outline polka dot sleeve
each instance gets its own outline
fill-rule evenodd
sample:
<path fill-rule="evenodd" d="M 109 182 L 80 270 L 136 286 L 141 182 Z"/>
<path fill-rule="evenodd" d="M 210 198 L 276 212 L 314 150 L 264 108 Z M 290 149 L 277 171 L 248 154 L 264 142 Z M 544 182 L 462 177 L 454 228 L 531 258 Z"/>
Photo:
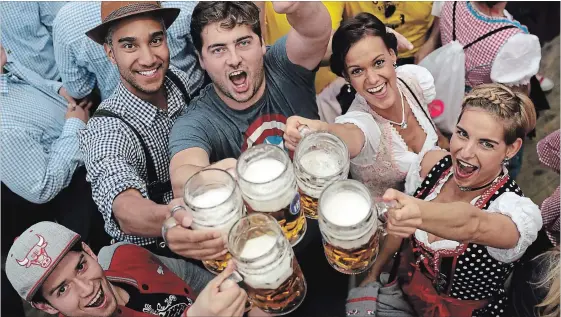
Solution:
<path fill-rule="evenodd" d="M 515 247 L 511 249 L 500 249 L 487 246 L 488 251 L 491 256 L 497 260 L 502 262 L 509 263 L 518 260 L 525 252 L 528 247 L 536 240 L 538 232 L 542 226 L 542 219 L 539 207 L 528 198 L 519 196 L 511 192 L 506 192 L 493 201 L 487 210 L 489 212 L 496 212 L 510 217 L 515 224 L 519 232 L 520 237 Z"/>

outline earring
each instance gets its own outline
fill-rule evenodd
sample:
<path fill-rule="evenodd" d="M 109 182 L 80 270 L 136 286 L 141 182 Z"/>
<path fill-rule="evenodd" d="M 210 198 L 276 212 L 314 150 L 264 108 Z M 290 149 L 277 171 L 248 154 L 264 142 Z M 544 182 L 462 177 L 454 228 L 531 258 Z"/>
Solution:
<path fill-rule="evenodd" d="M 347 88 L 347 92 L 350 93 L 351 93 L 351 87 L 350 83 L 346 83 Z"/>
<path fill-rule="evenodd" d="M 502 162 L 502 163 L 504 166 L 508 166 L 509 164 L 509 158 L 507 157 L 505 157 Z"/>
<path fill-rule="evenodd" d="M 397 68 L 397 64 L 395 61 L 393 64 L 394 69 L 395 68 Z"/>

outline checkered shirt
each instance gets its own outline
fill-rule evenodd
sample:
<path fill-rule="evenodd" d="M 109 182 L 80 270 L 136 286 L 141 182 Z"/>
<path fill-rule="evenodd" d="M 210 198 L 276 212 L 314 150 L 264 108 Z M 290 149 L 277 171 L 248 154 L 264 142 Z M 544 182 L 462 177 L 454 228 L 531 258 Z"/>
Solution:
<path fill-rule="evenodd" d="M 93 198 L 103 216 L 107 233 L 118 241 L 126 241 L 139 245 L 146 245 L 156 242 L 156 238 L 147 238 L 123 234 L 112 215 L 112 204 L 116 196 L 128 189 L 137 189 L 143 197 L 148 198 L 147 187 L 147 176 L 146 159 L 140 142 L 132 130 L 120 119 L 108 117 L 94 117 L 88 122 L 86 130 L 82 130 L 80 134 L 80 148 L 84 155 L 84 159 L 87 170 L 87 180 L 91 182 Z M 169 134 L 174 122 L 186 105 L 181 91 L 167 77 L 164 84 L 167 93 L 168 111 L 164 111 L 130 93 L 121 82 L 111 97 L 102 102 L 99 108 L 113 112 L 128 122 L 137 129 L 149 149 L 154 162 L 159 181 L 164 182 L 169 180 L 169 167 L 170 161 L 168 153 Z M 171 65 L 171 70 L 185 83 L 188 93 L 192 95 L 200 86 L 199 82 Z M 166 203 L 173 199 L 171 190 L 163 197 Z"/>
<path fill-rule="evenodd" d="M 501 48 L 505 44 L 509 38 L 518 33 L 528 33 L 527 27 L 522 26 L 519 22 L 503 18 L 489 18 L 482 15 L 475 10 L 470 2 L 461 1 L 457 1 L 456 12 L 456 38 L 462 45 L 466 45 L 492 30 L 508 25 L 517 26 L 514 28 L 503 30 L 484 39 L 465 50 L 466 85 L 474 87 L 480 84 L 492 82 L 490 75 L 493 63 Z M 444 3 L 440 17 L 440 23 L 442 44 L 445 45 L 451 42 L 453 38 L 453 18 L 452 20 L 454 2 L 450 1 Z"/>
<path fill-rule="evenodd" d="M 53 25 L 53 35 L 55 58 L 65 87 L 71 96 L 75 98 L 83 98 L 90 94 L 96 85 L 100 91 L 102 100 L 109 98 L 119 83 L 119 74 L 116 66 L 109 61 L 102 46 L 96 43 L 84 34 L 101 23 L 100 10 L 100 2 L 85 2 L 79 1 L 66 4 L 58 13 Z M 170 64 L 188 73 L 192 78 L 201 82 L 204 80 L 204 74 L 198 63 L 189 35 L 192 12 L 197 3 L 192 1 L 165 1 L 161 3 L 163 7 L 170 7 L 182 9 L 179 15 L 167 32 L 167 40 L 170 53 Z"/>
<path fill-rule="evenodd" d="M 543 220 L 543 227 L 548 237 L 554 246 L 558 245 L 560 239 L 559 235 L 560 229 L 560 187 L 558 186 L 551 196 L 547 197 L 543 202 L 540 208 Z M 538 142 L 537 147 L 537 151 L 540 162 L 548 167 L 552 168 L 555 172 L 560 173 L 560 130 L 557 130 Z"/>
<path fill-rule="evenodd" d="M 2 107 L 0 113 L 0 176 L 3 183 L 15 193 L 27 200 L 38 204 L 47 202 L 53 198 L 63 189 L 68 186 L 77 167 L 82 164 L 82 157 L 79 150 L 78 137 L 78 130 L 83 129 L 86 124 L 79 119 L 75 118 L 64 119 L 67 109 L 67 101 L 57 93 L 62 83 L 44 79 L 38 74 L 24 66 L 9 56 L 5 68 L 8 72 L 0 76 L 0 81 L 4 82 L 0 96 L 0 103 Z"/>
<path fill-rule="evenodd" d="M 54 56 L 52 34 L 52 25 L 56 15 L 60 8 L 64 6 L 65 2 L 30 1 L 31 2 L 17 1 L 0 1 L 0 8 L 1 15 L 0 22 L 1 38 L 2 44 L 8 56 L 12 55 L 24 66 L 35 72 L 44 78 L 51 80 L 58 80 L 60 78 Z"/>

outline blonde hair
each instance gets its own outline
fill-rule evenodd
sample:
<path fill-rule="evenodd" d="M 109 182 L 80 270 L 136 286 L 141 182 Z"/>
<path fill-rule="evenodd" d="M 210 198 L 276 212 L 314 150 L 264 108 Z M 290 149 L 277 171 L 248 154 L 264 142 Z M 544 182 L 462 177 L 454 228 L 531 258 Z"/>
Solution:
<path fill-rule="evenodd" d="M 505 122 L 504 127 L 504 140 L 507 145 L 514 143 L 518 137 L 523 139 L 529 132 L 533 130 L 536 124 L 536 115 L 535 108 L 533 103 L 526 94 L 513 90 L 501 84 L 483 84 L 476 87 L 465 96 L 462 102 L 462 112 L 459 118 L 467 107 L 476 107 L 486 110 Z"/>
<path fill-rule="evenodd" d="M 543 253 L 534 259 L 539 260 L 546 261 L 542 277 L 535 285 L 540 288 L 548 289 L 547 294 L 541 303 L 536 306 L 537 316 L 544 317 L 555 317 L 560 316 L 560 270 L 561 267 L 560 262 L 560 250 L 558 245 L 553 250 Z"/>

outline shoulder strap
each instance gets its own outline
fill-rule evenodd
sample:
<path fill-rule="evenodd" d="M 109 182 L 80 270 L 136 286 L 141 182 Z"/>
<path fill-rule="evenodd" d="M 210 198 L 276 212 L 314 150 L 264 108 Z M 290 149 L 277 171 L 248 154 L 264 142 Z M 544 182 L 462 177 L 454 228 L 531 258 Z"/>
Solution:
<path fill-rule="evenodd" d="M 435 130 L 435 132 L 438 131 L 433 121 L 426 111 L 424 109 L 422 105 L 419 101 L 416 95 L 413 91 L 406 83 L 404 80 L 398 77 L 397 77 L 405 86 L 409 91 L 414 98 L 417 103 L 429 121 L 432 125 Z"/>
<path fill-rule="evenodd" d="M 494 34 L 504 30 L 506 29 L 517 28 L 516 26 L 512 25 L 506 25 L 491 31 L 481 36 L 472 42 L 464 46 L 463 49 L 465 50 L 467 49 L 476 43 Z"/>
<path fill-rule="evenodd" d="M 146 163 L 148 180 L 147 184 L 151 184 L 158 181 L 155 165 L 152 158 L 150 154 L 147 146 L 137 129 L 135 128 L 128 122 L 118 115 L 108 110 L 102 109 L 98 109 L 92 117 L 110 117 L 118 119 L 128 126 L 134 133 L 141 144 L 146 159 Z"/>
<path fill-rule="evenodd" d="M 186 105 L 187 103 L 188 105 L 191 99 L 191 98 L 187 91 L 186 87 L 178 76 L 170 70 L 168 69 L 167 73 L 166 71 L 166 76 L 179 88 L 182 93 L 184 97 Z"/>
<path fill-rule="evenodd" d="M 456 28 L 455 29 L 456 23 L 456 9 L 457 1 L 454 1 L 453 6 L 453 14 L 452 18 L 453 34 L 453 41 L 457 40 L 456 39 L 456 32 L 455 34 Z"/>

